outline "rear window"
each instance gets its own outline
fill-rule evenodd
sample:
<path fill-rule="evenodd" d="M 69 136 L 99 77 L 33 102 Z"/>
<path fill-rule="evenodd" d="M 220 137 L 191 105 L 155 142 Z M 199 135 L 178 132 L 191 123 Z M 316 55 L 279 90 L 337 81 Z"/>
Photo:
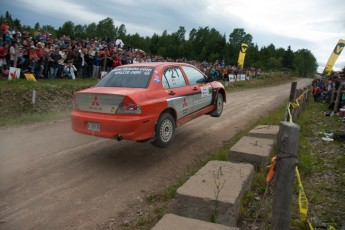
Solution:
<path fill-rule="evenodd" d="M 96 84 L 96 87 L 115 87 L 136 88 L 147 88 L 149 84 L 151 77 L 152 73 L 154 69 L 153 67 L 120 67 L 116 68 L 112 71 L 105 77 Z"/>

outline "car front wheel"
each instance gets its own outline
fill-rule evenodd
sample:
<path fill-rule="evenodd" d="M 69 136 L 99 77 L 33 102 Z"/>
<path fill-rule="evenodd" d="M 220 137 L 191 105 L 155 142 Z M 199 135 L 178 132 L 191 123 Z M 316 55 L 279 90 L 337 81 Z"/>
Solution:
<path fill-rule="evenodd" d="M 223 97 L 221 93 L 218 93 L 217 97 L 215 101 L 215 107 L 211 114 L 212 117 L 220 117 L 223 111 L 224 101 Z"/>
<path fill-rule="evenodd" d="M 175 121 L 172 115 L 168 113 L 163 113 L 158 120 L 156 127 L 156 134 L 152 144 L 158 147 L 168 147 L 171 143 L 174 137 L 175 129 Z"/>

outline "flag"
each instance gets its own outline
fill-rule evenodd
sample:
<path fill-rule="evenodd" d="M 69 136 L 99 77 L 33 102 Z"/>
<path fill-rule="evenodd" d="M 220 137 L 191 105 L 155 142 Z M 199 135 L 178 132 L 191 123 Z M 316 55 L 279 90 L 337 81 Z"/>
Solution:
<path fill-rule="evenodd" d="M 239 51 L 238 66 L 242 68 L 243 68 L 244 64 L 244 61 L 246 53 L 248 46 L 247 44 L 243 43 L 241 45 L 240 53 Z"/>
<path fill-rule="evenodd" d="M 335 63 L 338 57 L 342 51 L 345 45 L 345 40 L 340 39 L 337 44 L 330 56 L 326 65 L 325 69 L 324 70 L 324 74 L 325 72 L 326 76 L 330 76 L 330 75 L 332 71 L 333 66 Z"/>
<path fill-rule="evenodd" d="M 10 67 L 10 68 L 8 76 L 8 80 L 10 80 L 20 78 L 20 74 L 21 70 L 20 68 Z"/>

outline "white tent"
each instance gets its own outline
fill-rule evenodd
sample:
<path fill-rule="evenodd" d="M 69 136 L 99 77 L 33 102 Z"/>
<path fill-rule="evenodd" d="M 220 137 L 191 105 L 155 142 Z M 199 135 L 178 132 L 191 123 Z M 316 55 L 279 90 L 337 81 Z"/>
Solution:
<path fill-rule="evenodd" d="M 120 39 L 116 39 L 115 44 L 117 46 L 120 48 L 123 48 L 124 44 L 122 40 Z"/>

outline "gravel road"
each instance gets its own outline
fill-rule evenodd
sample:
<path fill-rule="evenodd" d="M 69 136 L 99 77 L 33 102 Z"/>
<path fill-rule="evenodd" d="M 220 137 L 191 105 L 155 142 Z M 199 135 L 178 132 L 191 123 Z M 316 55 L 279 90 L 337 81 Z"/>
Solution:
<path fill-rule="evenodd" d="M 282 85 L 229 93 L 222 116 L 218 118 L 203 116 L 177 128 L 173 144 L 168 148 L 163 149 L 155 147 L 148 143 L 139 143 L 128 141 L 117 141 L 88 136 L 76 133 L 71 130 L 69 119 L 23 126 L 0 129 L 0 229 L 100 229 L 103 223 L 117 216 L 127 209 L 129 204 L 142 201 L 146 195 L 161 190 L 175 183 L 177 178 L 184 174 L 188 167 L 192 167 L 213 151 L 221 147 L 240 130 L 244 129 L 261 117 L 266 115 L 284 103 L 289 97 L 291 83 Z M 310 85 L 312 79 L 299 79 L 297 87 L 302 88 Z"/>

